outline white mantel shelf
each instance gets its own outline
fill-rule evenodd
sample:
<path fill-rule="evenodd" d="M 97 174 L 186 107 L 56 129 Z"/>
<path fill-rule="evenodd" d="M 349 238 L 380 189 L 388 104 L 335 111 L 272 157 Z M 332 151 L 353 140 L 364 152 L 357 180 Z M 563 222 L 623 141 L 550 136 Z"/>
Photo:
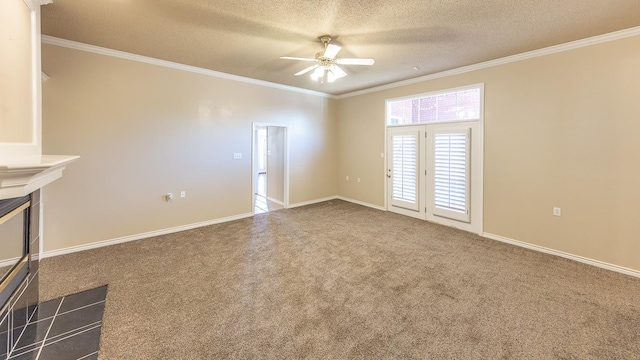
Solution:
<path fill-rule="evenodd" d="M 66 165 L 78 159 L 80 156 L 64 155 L 44 155 L 40 156 L 13 160 L 0 163 L 0 199 L 4 199 L 24 196 L 52 182 L 61 177 Z"/>

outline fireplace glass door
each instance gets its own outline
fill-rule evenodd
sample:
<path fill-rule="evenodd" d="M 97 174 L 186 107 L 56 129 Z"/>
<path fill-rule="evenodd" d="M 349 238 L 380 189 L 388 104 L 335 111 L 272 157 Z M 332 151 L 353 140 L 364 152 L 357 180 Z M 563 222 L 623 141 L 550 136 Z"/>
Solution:
<path fill-rule="evenodd" d="M 0 308 L 5 304 L 2 300 L 5 300 L 26 275 L 28 267 L 28 260 L 27 262 L 29 231 L 29 213 L 30 199 L 27 195 L 26 197 L 5 200 L 0 200 Z"/>

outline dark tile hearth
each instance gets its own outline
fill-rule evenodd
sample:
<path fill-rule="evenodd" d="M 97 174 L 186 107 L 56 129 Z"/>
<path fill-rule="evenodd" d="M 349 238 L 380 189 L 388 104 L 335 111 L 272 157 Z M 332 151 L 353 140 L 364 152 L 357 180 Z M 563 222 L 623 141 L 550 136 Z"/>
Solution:
<path fill-rule="evenodd" d="M 97 359 L 99 347 L 102 321 L 107 291 L 107 285 L 45 302 L 39 304 L 32 318 L 24 325 L 17 328 L 12 339 L 13 350 L 9 352 L 9 360 L 81 360 Z M 7 355 L 5 350 L 4 356 L 0 356 L 1 360 Z"/>

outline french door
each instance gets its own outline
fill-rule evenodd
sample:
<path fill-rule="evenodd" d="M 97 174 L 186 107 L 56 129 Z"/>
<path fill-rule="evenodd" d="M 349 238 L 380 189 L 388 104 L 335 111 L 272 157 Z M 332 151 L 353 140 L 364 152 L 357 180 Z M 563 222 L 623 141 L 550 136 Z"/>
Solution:
<path fill-rule="evenodd" d="M 464 222 L 470 222 L 469 196 L 470 192 L 470 127 L 438 127 L 433 129 L 430 139 L 432 144 L 433 154 L 427 154 L 432 175 L 429 179 L 432 184 L 431 201 L 433 215 Z"/>
<path fill-rule="evenodd" d="M 446 123 L 442 124 L 418 125 L 387 128 L 387 210 L 398 213 L 476 232 L 481 231 L 481 180 L 472 187 L 472 180 L 474 172 L 481 178 L 481 149 L 479 141 L 472 143 L 472 134 L 479 133 L 477 123 Z M 472 207 L 475 201 L 478 206 Z M 472 189 L 477 193 L 473 196 Z M 474 214 L 471 208 L 478 213 Z"/>
<path fill-rule="evenodd" d="M 424 162 L 421 153 L 425 143 L 424 138 L 425 131 L 424 126 L 412 126 L 408 127 L 394 127 L 388 129 L 387 152 L 387 191 L 389 210 L 401 214 L 420 218 L 424 218 L 425 214 L 422 197 L 423 177 L 419 175 L 424 172 Z"/>

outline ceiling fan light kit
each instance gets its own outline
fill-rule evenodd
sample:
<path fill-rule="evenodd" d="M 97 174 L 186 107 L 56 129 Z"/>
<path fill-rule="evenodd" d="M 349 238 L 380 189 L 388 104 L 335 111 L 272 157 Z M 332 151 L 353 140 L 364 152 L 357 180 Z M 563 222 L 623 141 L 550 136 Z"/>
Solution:
<path fill-rule="evenodd" d="M 324 44 L 324 50 L 316 53 L 314 58 L 287 57 L 284 56 L 279 59 L 306 61 L 316 62 L 314 64 L 294 74 L 295 76 L 299 76 L 309 72 L 313 71 L 310 76 L 314 81 L 318 81 L 322 83 L 327 82 L 331 83 L 340 78 L 344 77 L 348 74 L 337 65 L 374 65 L 374 59 L 354 58 L 336 58 L 337 54 L 341 50 L 340 46 L 328 43 L 332 40 L 330 36 L 325 35 L 318 38 Z"/>

